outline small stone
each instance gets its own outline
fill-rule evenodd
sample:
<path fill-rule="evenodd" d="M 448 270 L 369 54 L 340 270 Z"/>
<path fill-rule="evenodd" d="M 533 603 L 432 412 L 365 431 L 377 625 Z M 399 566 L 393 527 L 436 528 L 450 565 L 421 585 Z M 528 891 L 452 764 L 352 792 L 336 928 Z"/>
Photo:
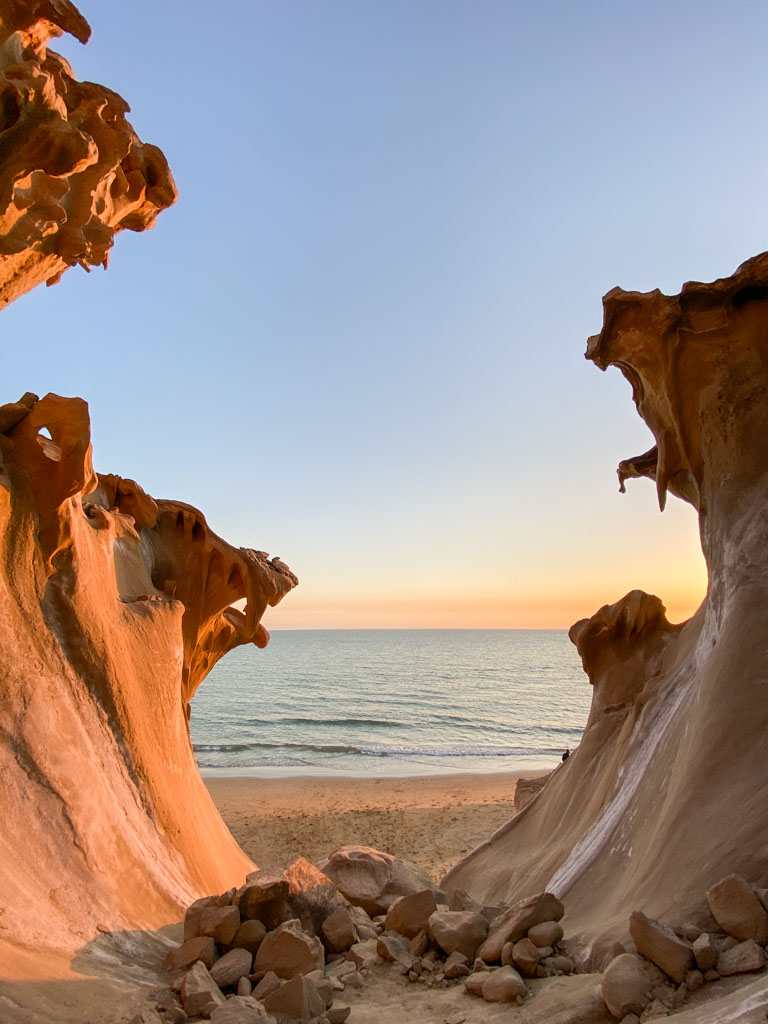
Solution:
<path fill-rule="evenodd" d="M 351 1009 L 350 1005 L 345 1007 L 337 1007 L 329 1009 L 326 1014 L 329 1024 L 343 1024 L 351 1014 Z"/>
<path fill-rule="evenodd" d="M 533 926 L 544 922 L 561 920 L 564 914 L 564 906 L 553 894 L 544 892 L 521 900 L 495 919 L 486 938 L 477 952 L 478 957 L 488 962 L 496 962 L 500 960 L 502 949 L 507 942 L 515 942 L 524 937 Z"/>
<path fill-rule="evenodd" d="M 468 976 L 471 972 L 468 963 L 468 957 L 457 951 L 450 955 L 446 961 L 443 972 L 444 977 L 451 980 Z"/>
<path fill-rule="evenodd" d="M 566 975 L 573 973 L 574 967 L 573 961 L 570 957 L 560 954 L 552 957 L 551 959 L 552 965 L 558 973 Z"/>
<path fill-rule="evenodd" d="M 731 935 L 729 935 L 719 943 L 719 952 L 728 951 L 738 945 L 740 940 Z"/>
<path fill-rule="evenodd" d="M 563 938 L 563 928 L 558 922 L 552 921 L 548 921 L 533 926 L 529 929 L 527 937 L 538 947 L 543 947 L 552 946 Z"/>
<path fill-rule="evenodd" d="M 348 909 L 356 928 L 358 941 L 364 941 L 368 939 L 375 939 L 378 934 L 376 927 L 367 913 L 361 907 L 351 906 Z"/>
<path fill-rule="evenodd" d="M 334 991 L 340 992 L 344 990 L 344 985 L 340 978 L 333 976 L 329 976 L 328 980 L 332 987 Z"/>
<path fill-rule="evenodd" d="M 705 971 L 703 976 L 705 981 L 709 983 L 716 981 L 721 977 L 716 969 L 710 969 Z"/>
<path fill-rule="evenodd" d="M 357 933 L 354 921 L 350 911 L 345 908 L 339 908 L 323 921 L 321 928 L 323 942 L 328 950 L 332 952 L 344 952 L 357 941 Z"/>
<path fill-rule="evenodd" d="M 429 917 L 429 931 L 442 950 L 449 955 L 455 951 L 460 951 L 470 959 L 474 958 L 476 951 L 487 935 L 488 923 L 483 915 L 472 911 L 457 912 L 451 911 L 437 911 Z"/>
<path fill-rule="evenodd" d="M 211 1024 L 267 1024 L 268 1018 L 262 1004 L 250 997 L 235 996 L 227 1000 L 225 1004 L 217 1007 L 211 1014 Z"/>
<path fill-rule="evenodd" d="M 768 913 L 753 889 L 743 877 L 733 874 L 723 879 L 707 891 L 706 896 L 711 912 L 722 929 L 730 935 L 740 940 L 752 939 L 762 946 L 768 943 Z"/>
<path fill-rule="evenodd" d="M 489 976 L 489 971 L 474 972 L 464 979 L 464 985 L 467 992 L 472 995 L 480 997 L 482 996 L 483 985 Z"/>
<path fill-rule="evenodd" d="M 224 907 L 210 907 L 203 909 L 201 913 L 199 929 L 201 935 L 210 936 L 220 945 L 228 945 L 234 938 L 240 925 L 240 913 L 237 907 L 226 906 Z"/>
<path fill-rule="evenodd" d="M 411 954 L 409 941 L 401 935 L 392 933 L 380 936 L 377 942 L 377 953 L 386 961 L 397 963 L 401 965 L 407 963 L 410 970 L 413 958 Z"/>
<path fill-rule="evenodd" d="M 640 1019 L 635 1013 L 628 1014 L 620 1020 L 620 1024 L 640 1024 Z"/>
<path fill-rule="evenodd" d="M 686 983 L 682 982 L 675 991 L 672 1000 L 672 1007 L 676 1009 L 680 1008 L 684 1003 L 688 994 L 688 989 Z"/>
<path fill-rule="evenodd" d="M 243 997 L 251 996 L 252 990 L 252 984 L 248 977 L 241 977 L 238 982 L 237 989 L 237 995 Z"/>
<path fill-rule="evenodd" d="M 294 919 L 281 924 L 265 936 L 257 951 L 254 964 L 254 970 L 271 970 L 281 978 L 289 979 L 299 974 L 306 974 L 315 969 L 324 969 L 324 948 L 319 938 L 308 936 L 302 931 L 298 920 Z"/>
<path fill-rule="evenodd" d="M 415 970 L 408 970 L 407 975 L 408 979 L 412 982 L 417 982 L 420 976 Z"/>
<path fill-rule="evenodd" d="M 429 942 L 429 938 L 426 930 L 422 929 L 410 941 L 410 950 L 411 954 L 417 957 L 423 956 L 427 949 Z"/>
<path fill-rule="evenodd" d="M 692 943 L 702 934 L 702 929 L 697 926 L 690 923 L 686 923 L 678 930 L 681 937 Z"/>
<path fill-rule="evenodd" d="M 540 957 L 540 951 L 529 938 L 523 938 L 513 945 L 511 956 L 514 964 L 528 976 L 531 977 L 535 976 Z M 504 951 L 502 951 L 502 961 L 503 959 Z M 509 948 L 507 943 L 505 949 Z"/>
<path fill-rule="evenodd" d="M 342 979 L 346 987 L 361 989 L 364 987 L 364 980 L 358 971 L 354 971 L 349 974 L 343 976 Z"/>
<path fill-rule="evenodd" d="M 686 976 L 685 982 L 688 992 L 695 992 L 703 986 L 704 980 L 702 972 L 695 969 L 688 972 Z"/>
<path fill-rule="evenodd" d="M 721 951 L 717 964 L 718 975 L 725 976 L 762 970 L 766 962 L 765 951 L 752 939 L 748 939 L 727 950 Z"/>
<path fill-rule="evenodd" d="M 185 1011 L 189 1016 L 197 1016 L 207 1011 L 206 1015 L 211 1016 L 209 1008 L 224 1004 L 225 1000 L 218 986 L 211 976 L 203 962 L 197 961 L 186 975 L 181 990 L 182 1003 Z"/>
<path fill-rule="evenodd" d="M 475 973 L 484 972 L 489 972 L 492 968 L 486 962 L 479 958 L 475 958 L 473 966 L 473 970 Z"/>
<path fill-rule="evenodd" d="M 693 950 L 697 966 L 703 973 L 715 967 L 718 957 L 718 951 L 711 937 L 708 933 L 703 933 L 693 941 Z"/>
<path fill-rule="evenodd" d="M 434 891 L 430 889 L 426 889 L 406 895 L 392 902 L 388 909 L 385 920 L 385 930 L 390 931 L 395 931 L 409 939 L 414 938 L 421 930 L 426 930 L 430 918 L 437 908 Z"/>
<path fill-rule="evenodd" d="M 234 948 L 216 961 L 210 971 L 211 977 L 221 989 L 237 986 L 241 977 L 246 976 L 250 973 L 253 962 L 253 957 L 247 950 L 240 948 Z"/>
<path fill-rule="evenodd" d="M 128 1024 L 163 1024 L 163 1021 L 155 1008 L 151 1007 L 146 1007 L 137 1013 Z"/>
<path fill-rule="evenodd" d="M 271 1013 L 282 1014 L 293 1018 L 306 1024 L 314 1018 L 323 1015 L 326 1010 L 325 1003 L 314 985 L 303 974 L 297 974 L 282 984 L 279 989 L 269 994 L 263 1001 L 266 1010 Z"/>
<path fill-rule="evenodd" d="M 248 950 L 251 954 L 255 954 L 264 938 L 267 932 L 265 925 L 260 921 L 256 919 L 252 919 L 241 923 L 231 943 L 234 947 L 242 948 Z"/>
<path fill-rule="evenodd" d="M 520 996 L 525 997 L 527 991 L 525 983 L 518 972 L 512 966 L 504 966 L 486 976 L 482 989 L 482 997 L 486 1002 L 503 1003 L 514 1002 Z"/>
<path fill-rule="evenodd" d="M 253 989 L 252 994 L 254 998 L 263 1002 L 267 995 L 277 990 L 281 986 L 281 981 L 274 972 L 268 971 L 261 980 L 257 983 Z"/>
<path fill-rule="evenodd" d="M 198 961 L 202 961 L 206 968 L 211 968 L 216 958 L 216 946 L 213 937 L 197 937 L 188 940 L 176 949 L 170 951 L 165 958 L 164 964 L 165 970 L 174 972 L 187 969 Z"/>

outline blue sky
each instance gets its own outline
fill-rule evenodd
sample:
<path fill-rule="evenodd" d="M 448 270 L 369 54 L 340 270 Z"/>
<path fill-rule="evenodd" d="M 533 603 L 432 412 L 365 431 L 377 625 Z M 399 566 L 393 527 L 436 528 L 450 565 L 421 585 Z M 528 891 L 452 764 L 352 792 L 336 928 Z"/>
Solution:
<path fill-rule="evenodd" d="M 583 359 L 586 337 L 601 328 L 601 296 L 613 286 L 677 292 L 684 280 L 722 277 L 766 245 L 765 49 L 768 9 L 759 3 L 506 2 L 437 0 L 232 2 L 215 10 L 194 0 L 138 0 L 129 8 L 80 0 L 94 31 L 89 46 L 58 40 L 79 78 L 102 82 L 126 97 L 138 135 L 165 150 L 182 197 L 149 234 L 118 236 L 108 273 L 69 271 L 59 286 L 33 292 L 5 311 L 4 401 L 26 390 L 82 395 L 91 404 L 96 468 L 134 477 L 152 494 L 193 502 L 226 539 L 281 554 L 303 583 L 267 621 L 267 626 L 424 625 L 566 625 L 637 586 L 659 594 L 677 614 L 689 614 L 705 587 L 694 514 L 675 500 L 660 517 L 651 483 L 633 481 L 626 496 L 617 495 L 615 464 L 652 444 L 617 370 L 603 375 Z"/>

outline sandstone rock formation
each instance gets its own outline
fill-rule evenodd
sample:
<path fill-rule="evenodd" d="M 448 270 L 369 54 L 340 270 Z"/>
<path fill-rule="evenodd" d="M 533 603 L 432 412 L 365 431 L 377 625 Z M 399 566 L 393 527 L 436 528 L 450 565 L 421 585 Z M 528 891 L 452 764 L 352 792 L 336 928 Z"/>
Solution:
<path fill-rule="evenodd" d="M 240 644 L 266 645 L 269 637 L 259 619 L 298 582 L 281 562 L 257 551 L 233 547 L 212 532 L 200 511 L 179 502 L 153 499 L 133 481 L 93 472 L 88 411 L 82 400 L 25 395 L 21 402 L 0 407 L 0 697 L 2 708 L 0 755 L 2 827 L 0 862 L 3 898 L 2 941 L 70 951 L 104 931 L 157 926 L 180 918 L 179 907 L 198 894 L 238 883 L 253 866 L 239 849 L 216 812 L 197 770 L 188 733 L 189 701 L 203 677 L 225 653 Z M 210 915 L 208 932 L 237 925 Z"/>
<path fill-rule="evenodd" d="M 67 31 L 85 44 L 91 34 L 88 24 L 69 0 L 2 0 L 0 7 L 0 308 L 40 283 L 55 284 L 69 266 L 107 266 L 115 233 L 125 228 L 139 232 L 153 226 L 158 213 L 176 201 L 177 193 L 164 156 L 157 147 L 142 143 L 125 117 L 130 108 L 120 96 L 103 86 L 76 80 L 66 60 L 46 48 L 50 39 Z"/>
<path fill-rule="evenodd" d="M 682 626 L 668 623 L 660 599 L 635 591 L 571 630 L 593 687 L 593 706 L 580 747 L 554 774 L 536 799 L 446 876 L 441 886 L 449 893 L 460 887 L 487 904 L 549 889 L 567 900 L 569 934 L 579 933 L 597 967 L 606 961 L 615 939 L 628 940 L 626 921 L 637 906 L 663 921 L 702 918 L 700 894 L 729 872 L 738 872 L 759 887 L 768 883 L 764 792 L 768 779 L 764 747 L 768 716 L 765 694 L 768 597 L 766 502 L 768 487 L 768 253 L 745 262 L 732 277 L 705 284 L 686 284 L 678 296 L 615 290 L 606 295 L 604 330 L 589 341 L 587 356 L 602 369 L 616 365 L 631 383 L 637 409 L 655 436 L 654 448 L 620 465 L 621 482 L 636 475 L 654 480 L 662 508 L 669 490 L 698 509 L 702 544 L 709 571 L 709 593 L 696 615 Z"/>

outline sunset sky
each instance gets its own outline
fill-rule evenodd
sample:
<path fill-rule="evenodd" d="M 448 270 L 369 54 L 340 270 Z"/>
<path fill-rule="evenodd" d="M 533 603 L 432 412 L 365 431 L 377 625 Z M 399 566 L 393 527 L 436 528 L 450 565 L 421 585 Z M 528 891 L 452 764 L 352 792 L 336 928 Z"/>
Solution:
<path fill-rule="evenodd" d="M 91 406 L 96 469 L 135 478 L 153 495 L 188 500 L 228 541 L 277 553 L 297 572 L 302 586 L 264 620 L 268 628 L 400 627 L 565 627 L 637 587 L 659 594 L 676 621 L 693 613 L 707 587 L 694 512 L 673 498 L 662 516 L 649 481 L 631 481 L 619 496 L 615 467 L 653 444 L 618 370 L 601 373 L 582 358 L 587 338 L 602 327 L 601 296 L 614 286 L 676 293 L 685 280 L 721 278 L 768 245 L 766 106 L 768 7 L 757 2 L 516 2 L 512 0 L 238 0 L 216 7 L 193 0 L 137 0 L 129 6 L 77 0 L 94 31 L 89 45 L 58 41 L 78 77 L 104 83 L 127 98 L 138 135 L 164 149 L 182 197 L 147 235 L 120 234 L 107 273 L 71 270 L 55 288 L 36 290 L 3 313 L 3 402 L 27 390 L 84 396 Z"/>

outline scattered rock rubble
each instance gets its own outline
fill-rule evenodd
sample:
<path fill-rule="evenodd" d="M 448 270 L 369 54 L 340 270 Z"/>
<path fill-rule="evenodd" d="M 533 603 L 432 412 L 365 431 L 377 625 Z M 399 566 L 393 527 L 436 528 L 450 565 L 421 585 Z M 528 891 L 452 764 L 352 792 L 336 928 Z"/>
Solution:
<path fill-rule="evenodd" d="M 172 977 L 171 986 L 131 1024 L 179 1024 L 210 1019 L 211 1024 L 274 1024 L 297 1021 L 307 1024 L 343 1024 L 352 1012 L 349 1005 L 334 1005 L 347 989 L 362 989 L 374 967 L 389 966 L 402 980 L 431 988 L 463 985 L 467 994 L 492 1003 L 522 1004 L 531 993 L 531 981 L 574 973 L 575 966 L 565 944 L 562 924 L 564 905 L 551 893 L 536 894 L 511 906 L 483 907 L 460 889 L 447 898 L 419 868 L 374 850 L 355 846 L 335 853 L 323 866 L 341 864 L 341 884 L 299 857 L 278 877 L 254 871 L 240 888 L 196 901 L 186 912 L 183 943 L 167 955 L 165 966 Z M 634 1024 L 678 1010 L 693 991 L 724 976 L 764 969 L 768 936 L 767 891 L 753 889 L 744 879 L 732 874 L 707 891 L 709 909 L 720 931 L 704 931 L 693 924 L 670 928 L 638 911 L 631 915 L 628 928 L 635 949 L 617 947 L 601 978 L 601 994 L 610 1015 L 623 1024 Z M 381 911 L 372 917 L 360 904 Z"/>

